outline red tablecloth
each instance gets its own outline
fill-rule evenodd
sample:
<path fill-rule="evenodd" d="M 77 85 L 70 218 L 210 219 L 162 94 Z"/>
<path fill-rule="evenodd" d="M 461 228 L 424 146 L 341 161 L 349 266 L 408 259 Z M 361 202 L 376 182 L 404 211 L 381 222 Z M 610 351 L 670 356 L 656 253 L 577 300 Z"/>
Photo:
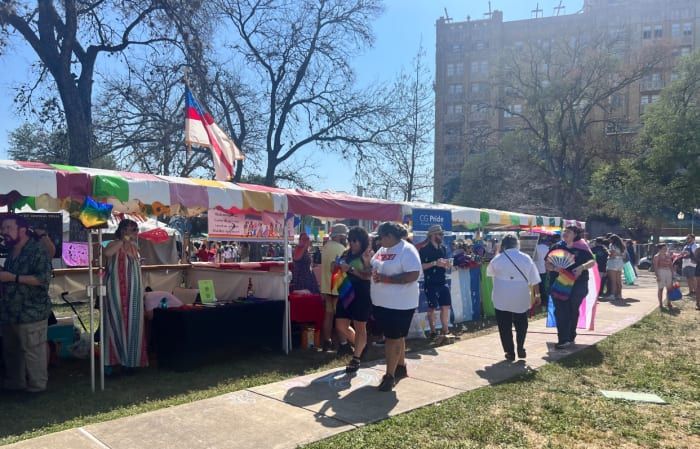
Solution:
<path fill-rule="evenodd" d="M 320 294 L 313 294 L 301 295 L 292 293 L 289 295 L 290 307 L 290 318 L 292 322 L 303 323 L 314 323 L 315 329 L 320 330 L 322 329 L 325 311 L 323 299 Z"/>

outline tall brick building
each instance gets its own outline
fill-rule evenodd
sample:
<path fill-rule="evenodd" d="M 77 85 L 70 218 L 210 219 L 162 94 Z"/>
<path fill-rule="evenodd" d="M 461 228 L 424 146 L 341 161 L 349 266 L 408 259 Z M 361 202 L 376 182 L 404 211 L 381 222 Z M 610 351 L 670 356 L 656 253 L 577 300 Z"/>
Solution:
<path fill-rule="evenodd" d="M 496 104 L 503 94 L 497 74 L 500 59 L 506 51 L 512 51 L 535 41 L 539 43 L 567 39 L 574 35 L 607 33 L 617 37 L 615 47 L 608 50 L 624 57 L 647 46 L 662 43 L 669 48 L 670 56 L 667 62 L 642 79 L 609 99 L 610 106 L 604 132 L 609 135 L 635 133 L 639 128 L 641 115 L 647 105 L 657 100 L 660 90 L 675 77 L 674 67 L 680 56 L 686 55 L 697 49 L 700 43 L 700 0 L 584 0 L 584 7 L 578 13 L 504 22 L 502 11 L 495 11 L 487 19 L 458 21 L 443 17 L 438 19 L 436 29 L 436 45 L 434 199 L 441 202 L 448 197 L 461 173 L 464 162 L 469 153 L 487 150 L 481 147 L 494 143 L 492 138 L 480 138 L 481 135 L 494 135 L 491 131 L 508 129 L 514 119 L 506 112 L 478 106 L 478 102 Z M 515 104 L 510 106 L 517 111 L 522 105 Z"/>

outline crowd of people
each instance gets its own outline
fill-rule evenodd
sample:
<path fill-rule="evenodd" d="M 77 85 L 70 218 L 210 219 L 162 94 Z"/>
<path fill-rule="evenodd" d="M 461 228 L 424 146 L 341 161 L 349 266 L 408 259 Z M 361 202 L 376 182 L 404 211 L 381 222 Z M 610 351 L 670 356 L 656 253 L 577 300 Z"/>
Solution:
<path fill-rule="evenodd" d="M 304 290 L 324 296 L 325 313 L 321 337 L 322 350 L 352 356 L 345 370 L 351 374 L 358 370 L 369 341 L 368 322 L 375 322 L 383 337 L 386 360 L 386 371 L 378 388 L 382 391 L 391 391 L 399 380 L 408 376 L 404 355 L 406 337 L 419 302 L 419 279 L 422 273 L 427 301 L 430 338 L 440 340 L 450 336 L 449 322 L 452 300 L 446 277 L 449 269 L 477 266 L 481 256 L 466 242 L 454 243 L 451 258 L 444 243 L 444 232 L 440 225 L 431 226 L 424 241 L 413 244 L 404 225 L 388 222 L 379 226 L 373 239 L 364 228 L 336 224 L 330 229 L 329 238 L 321 248 L 314 248 L 309 237 L 303 233 L 291 256 L 293 261 L 291 290 Z M 558 334 L 557 349 L 566 349 L 575 343 L 579 308 L 589 289 L 589 269 L 597 267 L 602 281 L 598 297 L 622 302 L 622 271 L 626 262 L 636 265 L 637 260 L 633 245 L 612 234 L 594 239 L 591 246 L 583 239 L 583 229 L 571 226 L 564 229 L 561 236 L 541 236 L 532 258 L 520 250 L 516 235 L 506 235 L 487 269 L 487 275 L 493 278 L 493 301 L 504 355 L 507 360 L 526 357 L 525 345 L 529 313 L 547 297 L 560 276 L 571 276 L 573 280 L 566 294 L 553 299 Z M 0 233 L 9 252 L 0 275 L 1 290 L 0 320 L 5 371 L 4 388 L 37 392 L 45 390 L 48 378 L 46 346 L 47 322 L 51 309 L 48 287 L 55 248 L 42 229 L 33 230 L 22 216 L 6 215 L 0 224 Z M 137 242 L 138 225 L 134 221 L 126 219 L 120 222 L 113 239 L 104 250 L 106 272 L 105 327 L 102 331 L 105 364 L 128 372 L 148 365 L 146 328 L 148 315 L 165 297 L 162 292 L 151 292 L 143 286 Z M 201 260 L 241 261 L 248 257 L 249 244 L 203 243 L 195 255 Z M 688 235 L 682 253 L 682 274 L 688 279 L 689 295 L 694 296 L 700 311 L 700 295 L 696 286 L 700 254 L 694 235 Z M 674 258 L 662 243 L 652 261 L 658 285 L 659 306 L 663 308 L 663 291 L 672 289 Z M 565 251 L 573 262 L 565 268 L 551 264 L 549 256 L 555 250 Z M 315 264 L 320 264 L 320 277 L 318 281 L 312 270 Z"/>

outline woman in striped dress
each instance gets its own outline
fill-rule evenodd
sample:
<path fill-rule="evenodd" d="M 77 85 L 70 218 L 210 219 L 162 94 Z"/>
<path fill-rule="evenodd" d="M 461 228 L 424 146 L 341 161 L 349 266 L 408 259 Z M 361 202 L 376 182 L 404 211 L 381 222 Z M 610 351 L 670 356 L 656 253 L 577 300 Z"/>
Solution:
<path fill-rule="evenodd" d="M 108 259 L 105 282 L 107 289 L 106 303 L 101 313 L 105 313 L 105 328 L 103 349 L 103 360 L 106 365 L 121 365 L 127 368 L 144 367 L 148 365 L 148 359 L 145 342 L 143 290 L 138 249 L 135 241 L 138 231 L 137 223 L 126 218 L 120 222 L 115 234 L 115 239 L 104 249 L 104 255 Z"/>

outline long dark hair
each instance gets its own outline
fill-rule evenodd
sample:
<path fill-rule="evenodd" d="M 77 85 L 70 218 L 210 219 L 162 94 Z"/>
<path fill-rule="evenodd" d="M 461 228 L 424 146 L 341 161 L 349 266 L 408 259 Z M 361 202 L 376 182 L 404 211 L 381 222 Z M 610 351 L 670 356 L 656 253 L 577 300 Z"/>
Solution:
<path fill-rule="evenodd" d="M 124 233 L 128 227 L 132 226 L 137 228 L 138 230 L 138 224 L 134 221 L 130 219 L 123 219 L 118 225 L 117 229 L 115 232 L 115 237 L 118 239 L 122 239 Z"/>
<path fill-rule="evenodd" d="M 609 240 L 610 240 L 611 244 L 617 246 L 621 251 L 626 249 L 624 248 L 626 248 L 621 238 L 617 235 L 612 235 Z"/>
<path fill-rule="evenodd" d="M 345 251 L 344 256 L 348 261 L 361 256 L 369 246 L 369 236 L 366 230 L 361 227 L 357 226 L 350 229 L 347 236 L 348 241 L 356 240 L 360 242 L 361 248 L 359 254 L 353 254 L 350 248 Z"/>

